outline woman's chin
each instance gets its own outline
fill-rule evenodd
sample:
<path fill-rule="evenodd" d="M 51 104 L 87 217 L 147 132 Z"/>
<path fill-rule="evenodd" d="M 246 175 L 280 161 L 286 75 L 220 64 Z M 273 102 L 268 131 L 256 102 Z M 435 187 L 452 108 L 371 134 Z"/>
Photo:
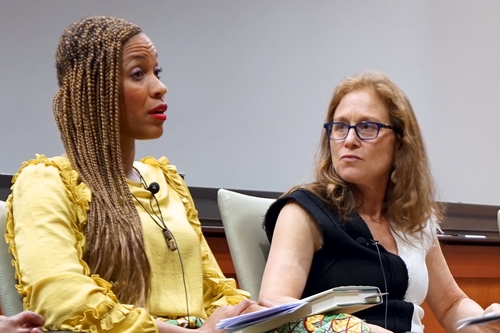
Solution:
<path fill-rule="evenodd" d="M 160 138 L 163 134 L 163 128 L 153 131 L 151 131 L 140 136 L 135 139 L 139 140 L 154 140 Z"/>
<path fill-rule="evenodd" d="M 162 136 L 163 132 L 162 130 L 162 132 L 150 138 L 150 140 L 154 140 L 160 138 Z"/>
<path fill-rule="evenodd" d="M 341 178 L 345 181 L 349 183 L 354 183 L 354 184 L 358 183 L 361 179 L 362 178 L 360 174 L 356 172 L 347 172 L 345 173 L 341 173 L 339 174 Z"/>

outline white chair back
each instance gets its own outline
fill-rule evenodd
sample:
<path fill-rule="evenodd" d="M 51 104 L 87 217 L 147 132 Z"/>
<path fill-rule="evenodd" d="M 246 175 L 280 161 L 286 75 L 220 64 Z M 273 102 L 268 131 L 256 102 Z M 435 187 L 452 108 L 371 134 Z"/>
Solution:
<path fill-rule="evenodd" d="M 497 218 L 498 230 L 500 234 L 500 209 L 497 214 Z"/>
<path fill-rule="evenodd" d="M 217 199 L 220 213 L 236 274 L 240 288 L 247 291 L 251 294 L 251 299 L 258 300 L 259 292 L 263 273 L 267 259 L 270 245 L 268 241 L 264 230 L 262 224 L 266 211 L 275 200 L 266 198 L 257 197 L 246 195 L 223 189 L 219 189 Z"/>
<path fill-rule="evenodd" d="M 5 240 L 6 226 L 6 213 L 5 202 L 0 201 L 0 276 L 0 305 L 3 315 L 10 316 L 23 311 L 22 300 L 20 295 L 15 288 L 16 281 L 15 276 L 15 270 L 12 264 L 13 257 L 8 251 L 8 245 Z"/>

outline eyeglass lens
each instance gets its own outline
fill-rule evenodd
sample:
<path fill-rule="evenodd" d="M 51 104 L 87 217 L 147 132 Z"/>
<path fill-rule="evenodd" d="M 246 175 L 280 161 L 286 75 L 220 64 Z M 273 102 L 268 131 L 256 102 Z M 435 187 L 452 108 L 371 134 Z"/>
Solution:
<path fill-rule="evenodd" d="M 379 128 L 376 123 L 362 122 L 364 123 L 359 123 L 355 125 L 350 125 L 346 123 L 336 123 L 331 126 L 331 131 L 330 138 L 335 139 L 342 139 L 346 138 L 350 129 L 354 128 L 359 138 L 364 139 L 372 139 L 376 138 L 379 132 Z"/>

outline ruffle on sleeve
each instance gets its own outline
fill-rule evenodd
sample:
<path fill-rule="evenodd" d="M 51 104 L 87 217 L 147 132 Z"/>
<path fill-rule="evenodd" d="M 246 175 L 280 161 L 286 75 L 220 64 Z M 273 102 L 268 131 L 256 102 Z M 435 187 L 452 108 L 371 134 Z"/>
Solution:
<path fill-rule="evenodd" d="M 69 160 L 64 159 L 68 163 L 56 162 L 57 159 L 49 159 L 45 156 L 41 154 L 36 154 L 36 158 L 25 162 L 24 161 L 22 166 L 12 179 L 13 184 L 23 169 L 30 165 L 43 164 L 57 168 L 61 179 L 65 186 L 68 199 L 70 200 L 74 207 L 74 213 L 80 225 L 77 226 L 79 231 L 81 226 L 87 223 L 87 213 L 90 207 L 91 195 L 91 191 L 85 183 L 81 182 L 78 173 L 72 169 Z"/>
<path fill-rule="evenodd" d="M 14 225 L 12 215 L 12 203 L 11 196 L 9 196 L 6 202 L 6 207 L 7 211 L 6 218 L 6 229 L 5 240 L 9 247 L 9 251 L 12 255 L 14 259 L 11 262 L 12 266 L 14 266 L 15 270 L 15 278 L 18 282 L 20 281 L 19 268 L 17 257 L 17 253 L 15 244 L 14 239 Z M 27 292 L 25 292 L 23 286 L 20 284 L 16 284 L 15 286 L 19 294 L 24 298 L 27 296 Z"/>
<path fill-rule="evenodd" d="M 204 237 L 202 235 L 201 245 L 203 265 L 204 291 L 204 306 L 208 315 L 212 314 L 218 307 L 228 305 L 235 305 L 246 299 L 250 299 L 250 293 L 241 289 L 237 289 L 235 280 L 231 278 L 225 278 Z"/>
<path fill-rule="evenodd" d="M 99 289 L 99 293 L 104 296 L 100 302 L 88 308 L 81 313 L 75 314 L 70 307 L 66 307 L 67 316 L 60 321 L 54 320 L 52 325 L 48 325 L 44 328 L 51 330 L 65 330 L 77 332 L 99 333 L 106 332 L 130 332 L 157 333 L 157 327 L 154 319 L 143 308 L 134 308 L 132 305 L 120 304 L 111 289 L 112 285 L 108 282 L 96 275 L 90 276 Z M 57 288 L 52 278 L 48 278 L 40 281 L 26 289 L 25 305 L 31 306 L 32 295 L 38 293 L 38 288 Z M 66 278 L 71 279 L 71 276 L 60 276 L 60 278 Z M 92 299 L 92 294 L 88 294 L 88 299 Z M 64 303 L 64 299 L 59 301 Z M 81 292 L 82 290 L 76 291 Z"/>
<path fill-rule="evenodd" d="M 111 284 L 96 275 L 90 276 L 98 286 L 104 289 L 102 292 L 107 298 L 95 307 L 84 311 L 83 316 L 77 316 L 64 321 L 59 327 L 59 329 L 70 329 L 78 332 L 101 333 L 105 331 L 116 331 L 118 332 L 127 331 L 128 326 L 123 323 L 133 319 L 136 323 L 140 323 L 140 327 L 134 327 L 134 331 L 148 333 L 152 333 L 157 332 L 157 328 L 154 319 L 146 313 L 145 309 L 139 308 L 135 308 L 131 305 L 120 304 L 111 290 Z M 141 316 L 147 316 L 150 320 L 136 320 Z"/>
<path fill-rule="evenodd" d="M 58 170 L 61 179 L 65 186 L 67 196 L 73 207 L 73 213 L 75 218 L 72 223 L 72 228 L 75 234 L 77 241 L 77 249 L 79 261 L 86 275 L 90 274 L 90 270 L 87 264 L 83 259 L 83 255 L 85 240 L 82 230 L 87 221 L 87 213 L 89 209 L 91 198 L 91 191 L 85 184 L 79 181 L 78 173 L 70 167 L 69 160 L 67 166 L 57 163 L 53 160 L 49 159 L 44 155 L 37 153 L 35 159 L 23 162 L 22 166 L 12 179 L 13 185 L 21 172 L 29 165 L 43 164 L 54 167 Z M 19 269 L 16 246 L 14 240 L 14 229 L 12 195 L 10 195 L 6 202 L 6 230 L 5 239 L 9 246 L 9 251 L 12 255 L 14 259 L 11 264 L 15 267 L 15 277 L 19 284 L 16 284 L 17 291 L 25 298 L 27 294 L 19 276 Z"/>
<path fill-rule="evenodd" d="M 115 332 L 127 333 L 136 332 L 157 333 L 157 326 L 154 318 L 141 308 L 135 308 L 131 305 L 120 304 L 111 289 L 113 285 L 96 275 L 90 276 L 90 270 L 86 262 L 82 260 L 85 243 L 84 229 L 90 204 L 91 196 L 90 189 L 80 180 L 77 172 L 72 169 L 68 159 L 58 157 L 49 159 L 42 155 L 37 155 L 35 159 L 25 162 L 13 179 L 13 184 L 27 166 L 41 164 L 55 169 L 64 185 L 64 192 L 68 200 L 70 218 L 68 222 L 76 241 L 75 246 L 78 262 L 84 272 L 76 274 L 68 272 L 39 279 L 34 283 L 29 285 L 24 285 L 21 278 L 16 245 L 14 240 L 15 232 L 13 214 L 13 195 L 7 199 L 7 231 L 5 237 L 14 258 L 12 263 L 16 270 L 17 288 L 19 293 L 23 296 L 24 308 L 29 309 L 35 309 L 47 318 L 46 322 L 51 322 L 44 328 L 55 330 L 83 331 L 92 333 Z M 82 300 L 71 307 L 70 298 Z M 72 293 L 68 299 L 54 296 Z M 58 281 L 66 281 L 64 289 Z M 47 309 L 47 313 L 43 313 L 44 305 Z M 61 311 L 54 310 L 59 306 Z M 71 289 L 78 285 L 78 289 Z M 79 279 L 83 281 L 81 285 Z"/>
<path fill-rule="evenodd" d="M 204 290 L 211 290 L 211 297 L 205 297 L 205 306 L 207 315 L 209 316 L 218 308 L 222 306 L 231 305 L 235 305 L 246 299 L 250 298 L 250 294 L 243 290 L 236 288 L 236 284 L 234 279 L 226 278 L 212 278 L 204 278 Z"/>

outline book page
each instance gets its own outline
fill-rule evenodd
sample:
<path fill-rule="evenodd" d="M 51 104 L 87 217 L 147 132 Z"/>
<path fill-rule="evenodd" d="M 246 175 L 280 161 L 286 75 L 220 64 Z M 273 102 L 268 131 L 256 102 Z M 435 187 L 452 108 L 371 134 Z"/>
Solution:
<path fill-rule="evenodd" d="M 224 319 L 216 324 L 216 328 L 232 332 L 252 333 L 257 332 L 261 333 L 291 321 L 298 320 L 307 316 L 321 313 L 330 312 L 335 313 L 340 312 L 350 314 L 381 303 L 382 299 L 380 291 L 377 287 L 357 286 L 349 286 L 347 287 L 340 287 L 327 290 L 295 302 L 285 303 L 277 306 L 230 318 Z"/>
<path fill-rule="evenodd" d="M 246 327 L 250 325 L 254 325 L 263 321 L 268 320 L 293 312 L 307 304 L 306 302 L 298 300 L 300 301 L 290 303 L 286 303 L 275 306 L 257 311 L 241 315 L 234 317 L 223 319 L 216 324 L 216 329 L 237 330 Z"/>
<path fill-rule="evenodd" d="M 457 322 L 458 325 L 457 330 L 470 326 L 485 323 L 492 321 L 500 320 L 500 312 L 491 312 L 493 313 L 486 314 L 483 316 L 479 316 L 471 317 L 459 320 Z"/>

